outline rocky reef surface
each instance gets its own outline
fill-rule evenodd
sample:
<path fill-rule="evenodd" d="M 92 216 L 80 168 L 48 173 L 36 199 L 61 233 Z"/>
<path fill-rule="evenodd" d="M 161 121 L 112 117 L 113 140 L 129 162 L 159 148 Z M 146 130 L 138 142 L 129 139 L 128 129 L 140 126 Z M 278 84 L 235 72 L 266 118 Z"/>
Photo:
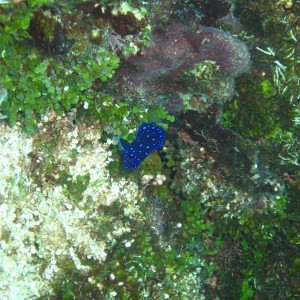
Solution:
<path fill-rule="evenodd" d="M 171 1 L 50 1 L 46 0 L 0 2 L 0 152 L 0 299 L 212 299 L 299 299 L 299 231 L 300 149 L 299 24 L 300 7 L 298 1 L 199 0 Z M 125 149 L 135 140 L 142 123 L 155 123 L 165 135 L 162 147 L 148 156 L 133 170 L 124 169 L 124 155 L 118 140 Z M 133 149 L 144 146 L 136 142 Z"/>
<path fill-rule="evenodd" d="M 80 126 L 66 127 L 66 118 L 55 119 L 39 125 L 40 132 L 32 136 L 25 136 L 17 124 L 13 129 L 2 123 L 0 129 L 1 170 L 0 188 L 1 202 L 0 206 L 1 248 L 0 259 L 2 268 L 0 278 L 1 286 L 0 299 L 25 299 L 38 297 L 51 291 L 50 284 L 57 275 L 61 273 L 61 265 L 70 264 L 85 275 L 91 267 L 84 261 L 91 260 L 98 264 L 103 264 L 107 256 L 107 247 L 117 238 L 132 230 L 123 223 L 125 214 L 129 219 L 140 212 L 134 204 L 141 199 L 137 185 L 125 178 L 118 180 L 111 179 L 107 167 L 111 159 L 111 154 L 106 143 L 98 143 L 102 135 L 101 129 Z M 109 218 L 105 213 L 106 208 L 114 205 L 116 201 L 122 205 L 123 213 L 116 218 Z M 107 222 L 115 222 L 107 230 Z"/>

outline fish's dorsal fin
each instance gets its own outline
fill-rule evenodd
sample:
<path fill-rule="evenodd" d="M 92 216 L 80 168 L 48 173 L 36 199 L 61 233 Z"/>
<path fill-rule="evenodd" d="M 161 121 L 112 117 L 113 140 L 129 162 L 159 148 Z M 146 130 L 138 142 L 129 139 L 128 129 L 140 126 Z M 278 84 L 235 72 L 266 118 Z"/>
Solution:
<path fill-rule="evenodd" d="M 137 134 L 137 136 L 148 127 L 149 124 L 148 124 L 144 122 L 142 123 L 141 124 L 138 129 Z"/>
<path fill-rule="evenodd" d="M 119 143 L 119 144 L 124 151 L 126 151 L 131 145 L 129 142 L 121 138 L 120 137 L 118 141 Z"/>

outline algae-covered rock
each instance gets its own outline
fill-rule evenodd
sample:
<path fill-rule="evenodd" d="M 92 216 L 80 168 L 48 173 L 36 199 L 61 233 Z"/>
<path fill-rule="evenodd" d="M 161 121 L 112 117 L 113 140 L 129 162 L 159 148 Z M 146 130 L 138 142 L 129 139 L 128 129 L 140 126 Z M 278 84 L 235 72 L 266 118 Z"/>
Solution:
<path fill-rule="evenodd" d="M 0 258 L 2 269 L 0 298 L 11 298 L 26 299 L 51 293 L 51 284 L 56 278 L 64 273 L 66 265 L 83 274 L 90 270 L 90 261 L 102 265 L 107 257 L 107 248 L 114 239 L 132 230 L 122 220 L 125 214 L 129 219 L 138 212 L 134 205 L 138 198 L 138 188 L 135 183 L 122 179 L 110 183 L 107 165 L 111 159 L 108 145 L 101 141 L 102 130 L 85 126 L 66 127 L 66 118 L 53 119 L 50 115 L 46 122 L 39 125 L 40 132 L 29 137 L 22 133 L 19 126 L 10 129 L 4 122 L 0 126 L 0 149 L 1 153 L 0 168 L 0 229 L 1 242 Z M 105 214 L 116 201 L 123 204 L 124 214 L 119 217 Z M 107 226 L 108 221 L 113 226 Z"/>

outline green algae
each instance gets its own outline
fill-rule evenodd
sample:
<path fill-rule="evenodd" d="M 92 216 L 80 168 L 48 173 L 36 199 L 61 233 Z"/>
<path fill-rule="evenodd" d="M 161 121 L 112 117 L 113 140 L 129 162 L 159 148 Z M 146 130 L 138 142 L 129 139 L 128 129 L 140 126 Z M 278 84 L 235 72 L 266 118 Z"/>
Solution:
<path fill-rule="evenodd" d="M 2 105 L 2 110 L 4 114 L 8 116 L 8 122 L 12 127 L 16 122 L 23 114 L 24 120 L 24 125 L 28 132 L 32 130 L 39 120 L 39 116 L 53 109 L 59 114 L 74 107 L 78 108 L 83 106 L 84 102 L 94 102 L 94 95 L 90 89 L 94 80 L 98 79 L 102 82 L 113 76 L 114 70 L 118 65 L 119 58 L 102 48 L 92 51 L 92 49 L 78 60 L 73 58 L 63 61 L 55 57 L 46 57 L 42 54 L 23 45 L 17 45 L 19 54 L 16 50 L 10 52 L 6 51 L 5 56 L 1 59 L 4 65 L 6 74 L 5 78 L 1 83 L 5 85 L 8 90 L 8 101 Z M 29 56 L 27 52 L 32 52 Z"/>

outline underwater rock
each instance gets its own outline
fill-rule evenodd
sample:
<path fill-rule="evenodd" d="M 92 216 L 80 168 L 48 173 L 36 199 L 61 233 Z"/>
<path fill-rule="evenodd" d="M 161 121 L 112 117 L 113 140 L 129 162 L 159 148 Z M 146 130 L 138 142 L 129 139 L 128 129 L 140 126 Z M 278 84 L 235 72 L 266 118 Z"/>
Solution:
<path fill-rule="evenodd" d="M 33 40 L 37 46 L 46 49 L 49 53 L 56 54 L 65 54 L 69 52 L 74 43 L 74 40 L 68 39 L 66 30 L 62 27 L 61 20 L 62 17 L 59 11 L 56 7 L 52 6 L 48 7 L 44 6 L 36 12 L 34 18 L 31 20 L 29 28 L 29 34 L 32 36 Z"/>
<path fill-rule="evenodd" d="M 264 155 L 259 153 L 259 149 L 249 141 L 245 140 L 239 135 L 233 131 L 220 125 L 217 121 L 219 112 L 217 106 L 213 106 L 205 113 L 199 114 L 198 112 L 189 110 L 180 116 L 183 121 L 185 131 L 190 137 L 194 141 L 198 143 L 199 147 L 204 147 L 213 158 L 215 165 L 225 177 L 230 178 L 231 183 L 240 189 L 246 191 L 255 198 L 259 195 L 272 195 L 276 196 L 284 191 L 283 181 L 279 179 L 277 175 L 270 170 L 269 164 L 264 157 Z M 180 174 L 178 178 L 183 178 Z"/>
<path fill-rule="evenodd" d="M 142 29 L 147 25 L 147 21 L 145 17 L 146 13 L 141 9 L 137 7 L 133 7 L 129 4 L 124 2 L 119 3 L 109 3 L 101 5 L 99 4 L 95 5 L 94 3 L 90 2 L 84 2 L 79 5 L 80 9 L 85 12 L 85 14 L 92 17 L 96 23 L 101 19 L 108 23 L 112 28 L 114 33 L 123 37 L 130 35 L 135 35 L 139 34 Z"/>
<path fill-rule="evenodd" d="M 127 60 L 129 62 L 139 69 L 139 73 L 145 73 L 149 76 L 154 77 L 168 76 L 185 70 L 192 65 L 208 60 L 214 62 L 218 68 L 218 74 L 222 76 L 234 78 L 248 70 L 250 63 L 250 55 L 247 46 L 245 44 L 224 31 L 214 28 L 202 26 L 195 28 L 183 25 L 175 25 L 154 33 L 151 38 L 151 46 L 143 49 L 139 56 L 129 56 Z"/>
<path fill-rule="evenodd" d="M 221 0 L 216 0 L 214 1 L 201 1 L 205 3 L 201 3 L 199 8 L 198 9 L 202 11 L 203 16 L 201 19 L 201 24 L 203 25 L 212 26 L 216 25 L 216 22 L 220 19 L 224 17 L 229 14 L 232 9 L 232 5 L 231 1 Z"/>
<path fill-rule="evenodd" d="M 170 16 L 171 21 L 179 22 L 185 24 L 199 24 L 209 26 L 214 26 L 216 21 L 217 20 L 225 16 L 229 13 L 232 8 L 232 4 L 231 1 L 221 0 L 208 1 L 198 0 L 188 0 L 184 1 L 177 1 L 169 6 Z"/>
<path fill-rule="evenodd" d="M 161 104 L 169 113 L 174 114 L 178 113 L 183 107 L 184 101 L 181 96 L 175 95 L 168 97 L 160 97 L 160 102 Z"/>
<path fill-rule="evenodd" d="M 242 26 L 239 20 L 231 13 L 230 13 L 224 17 L 217 20 L 216 23 L 216 27 L 224 26 L 231 34 L 237 34 L 241 32 L 242 30 Z"/>

